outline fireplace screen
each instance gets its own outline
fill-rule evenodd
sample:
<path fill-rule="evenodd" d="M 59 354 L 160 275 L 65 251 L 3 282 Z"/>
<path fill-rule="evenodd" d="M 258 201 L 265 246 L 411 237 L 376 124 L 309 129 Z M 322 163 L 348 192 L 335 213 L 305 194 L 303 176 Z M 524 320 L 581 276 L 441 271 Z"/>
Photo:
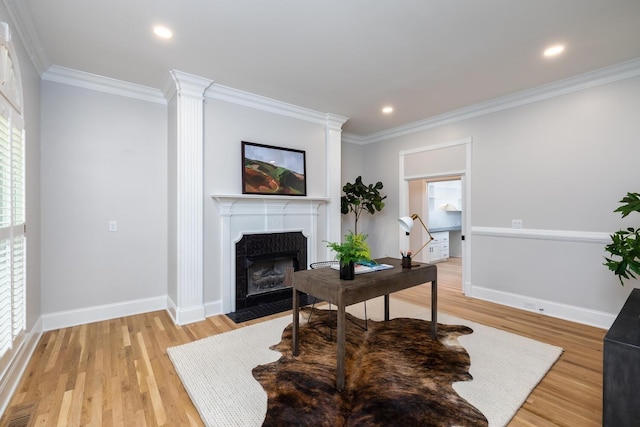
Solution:
<path fill-rule="evenodd" d="M 284 286 L 284 277 L 286 268 L 291 267 L 295 270 L 306 268 L 307 262 L 306 252 L 307 239 L 300 231 L 292 232 L 253 234 L 244 235 L 240 241 L 236 243 L 236 267 L 235 286 L 236 310 L 287 299 L 290 299 L 292 295 L 290 287 Z"/>
<path fill-rule="evenodd" d="M 286 288 L 284 284 L 284 275 L 286 267 L 294 267 L 294 263 L 292 257 L 281 258 L 259 261 L 254 263 L 248 267 L 247 275 L 248 283 L 247 296 L 251 296 Z"/>

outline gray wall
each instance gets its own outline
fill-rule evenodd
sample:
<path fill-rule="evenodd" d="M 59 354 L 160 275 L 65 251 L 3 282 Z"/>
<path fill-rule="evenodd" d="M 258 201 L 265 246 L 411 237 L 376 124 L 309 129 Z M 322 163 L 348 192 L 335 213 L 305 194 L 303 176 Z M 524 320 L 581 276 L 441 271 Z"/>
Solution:
<path fill-rule="evenodd" d="M 162 105 L 51 82 L 43 81 L 42 86 L 42 271 L 42 313 L 47 314 L 167 295 L 167 108 Z M 118 232 L 108 232 L 109 220 L 118 220 Z"/>
<path fill-rule="evenodd" d="M 365 173 L 371 181 L 382 180 L 389 195 L 385 211 L 375 216 L 374 256 L 398 253 L 398 236 L 396 218 L 401 209 L 398 205 L 398 153 L 402 150 L 447 142 L 469 137 L 473 138 L 471 212 L 472 228 L 485 227 L 490 229 L 511 228 L 511 219 L 523 219 L 524 228 L 536 233 L 542 230 L 556 230 L 562 234 L 595 232 L 610 233 L 638 222 L 639 218 L 620 219 L 613 211 L 627 191 L 640 191 L 638 120 L 640 116 L 640 78 L 631 78 L 534 103 L 367 145 L 358 149 L 344 150 L 344 163 L 363 160 Z M 558 317 L 586 316 L 585 322 L 593 321 L 590 315 L 613 314 L 618 312 L 628 294 L 637 281 L 622 288 L 603 265 L 603 244 L 544 239 L 524 239 L 516 237 L 476 236 L 472 235 L 471 276 L 472 293 L 491 299 L 513 300 L 515 306 L 530 297 L 543 307 L 547 305 Z"/>
<path fill-rule="evenodd" d="M 221 219 L 218 206 L 211 196 L 213 194 L 242 194 L 241 175 L 241 140 L 263 144 L 302 150 L 306 151 L 307 196 L 325 197 L 327 193 L 325 127 L 322 125 L 210 98 L 205 99 L 204 212 L 204 283 L 205 303 L 214 303 L 222 298 L 220 225 Z M 326 209 L 340 209 L 336 207 L 321 206 L 319 210 L 318 225 L 318 236 L 326 236 Z M 317 253 L 323 253 L 325 245 L 319 241 Z"/>

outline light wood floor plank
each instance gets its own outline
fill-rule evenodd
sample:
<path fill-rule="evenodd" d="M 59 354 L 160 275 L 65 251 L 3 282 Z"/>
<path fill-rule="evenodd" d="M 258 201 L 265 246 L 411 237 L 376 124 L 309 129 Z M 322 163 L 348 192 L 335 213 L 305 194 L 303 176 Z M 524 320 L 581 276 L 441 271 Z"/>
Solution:
<path fill-rule="evenodd" d="M 226 316 L 215 316 L 194 324 L 175 326 L 167 313 L 160 311 L 53 331 L 43 334 L 9 407 L 0 421 L 0 427 L 6 426 L 14 409 L 33 403 L 35 408 L 31 421 L 39 426 L 76 425 L 107 426 L 199 426 L 203 425 L 166 353 L 166 348 L 254 324 L 278 315 L 237 325 Z M 451 259 L 447 262 L 438 264 L 439 278 L 439 310 L 456 316 L 562 347 L 565 352 L 532 393 L 511 422 L 509 426 L 599 426 L 602 418 L 602 357 L 604 330 L 545 316 L 539 313 L 520 310 L 469 298 L 461 293 L 460 259 Z M 397 293 L 393 297 L 430 307 L 430 285 L 423 285 Z"/>

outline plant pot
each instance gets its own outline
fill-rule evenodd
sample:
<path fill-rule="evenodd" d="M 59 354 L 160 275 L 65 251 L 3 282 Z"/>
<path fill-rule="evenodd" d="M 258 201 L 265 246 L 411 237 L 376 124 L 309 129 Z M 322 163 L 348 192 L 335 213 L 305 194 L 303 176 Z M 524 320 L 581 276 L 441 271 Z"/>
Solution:
<path fill-rule="evenodd" d="M 355 265 L 353 261 L 347 263 L 343 263 L 341 260 L 340 265 L 340 279 L 343 280 L 354 280 L 355 276 Z"/>

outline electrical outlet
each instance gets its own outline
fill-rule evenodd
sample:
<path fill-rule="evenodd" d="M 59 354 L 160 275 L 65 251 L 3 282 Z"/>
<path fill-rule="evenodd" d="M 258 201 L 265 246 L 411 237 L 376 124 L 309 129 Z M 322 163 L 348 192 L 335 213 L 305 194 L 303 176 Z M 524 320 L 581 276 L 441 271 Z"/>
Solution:
<path fill-rule="evenodd" d="M 520 219 L 512 219 L 512 228 L 515 229 L 522 229 L 523 227 L 523 221 Z"/>
<path fill-rule="evenodd" d="M 113 220 L 110 220 L 108 224 L 108 228 L 109 232 L 116 232 L 118 229 L 118 225 L 117 221 Z"/>

